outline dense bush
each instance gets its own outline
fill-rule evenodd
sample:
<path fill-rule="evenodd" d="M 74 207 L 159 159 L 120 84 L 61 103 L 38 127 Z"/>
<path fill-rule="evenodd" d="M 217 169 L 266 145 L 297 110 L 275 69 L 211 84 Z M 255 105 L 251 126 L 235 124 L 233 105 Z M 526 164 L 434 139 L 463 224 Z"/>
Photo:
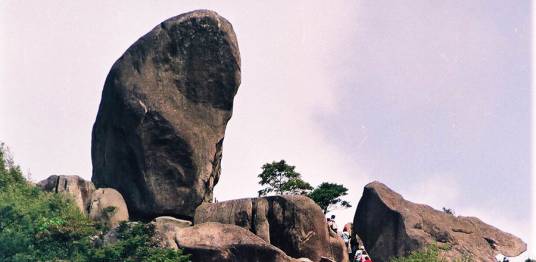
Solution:
<path fill-rule="evenodd" d="M 98 247 L 92 244 L 91 237 L 102 233 L 103 228 L 99 225 L 92 222 L 80 212 L 72 200 L 61 194 L 47 193 L 30 184 L 25 180 L 19 167 L 15 166 L 7 155 L 4 145 L 0 143 L 0 261 L 56 261 L 60 260 L 79 261 L 188 261 L 188 257 L 183 255 L 180 250 L 160 249 L 151 240 L 154 230 L 142 224 L 130 231 L 120 231 L 118 243 L 103 247 Z"/>

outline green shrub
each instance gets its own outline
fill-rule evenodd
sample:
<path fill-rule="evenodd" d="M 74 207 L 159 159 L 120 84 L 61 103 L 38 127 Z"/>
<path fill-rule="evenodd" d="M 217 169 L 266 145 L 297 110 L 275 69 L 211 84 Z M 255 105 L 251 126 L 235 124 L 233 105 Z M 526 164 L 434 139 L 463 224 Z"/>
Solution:
<path fill-rule="evenodd" d="M 184 262 L 189 261 L 187 256 L 183 255 L 181 250 L 163 249 L 158 247 L 156 241 L 155 243 L 152 237 L 154 234 L 154 225 L 141 223 L 131 224 L 124 222 L 122 222 L 117 229 L 117 237 L 118 241 L 114 244 L 108 245 L 98 249 L 92 250 L 90 256 L 92 261 L 144 261 L 167 262 Z"/>
<path fill-rule="evenodd" d="M 449 250 L 452 246 L 442 243 L 435 243 L 437 244 L 432 244 L 421 250 L 417 251 L 412 251 L 408 256 L 402 257 L 392 258 L 389 262 L 446 262 L 446 259 L 440 257 L 441 250 Z M 460 259 L 454 261 L 461 262 L 469 262 L 473 261 L 469 256 L 465 255 Z"/>
<path fill-rule="evenodd" d="M 391 262 L 442 262 L 446 261 L 446 260 L 439 258 L 439 249 L 436 245 L 431 245 L 420 251 L 415 251 L 411 252 L 408 256 L 402 257 L 393 258 L 389 261 Z"/>
<path fill-rule="evenodd" d="M 0 261 L 47 261 L 71 257 L 75 254 L 81 252 L 87 244 L 87 240 L 90 235 L 96 233 L 96 229 L 88 219 L 80 213 L 72 201 L 58 194 L 46 193 L 26 182 L 19 167 L 6 165 L 4 149 L 0 151 Z"/>
<path fill-rule="evenodd" d="M 105 247 L 97 247 L 92 244 L 91 237 L 103 233 L 100 225 L 94 223 L 82 214 L 71 199 L 62 194 L 44 192 L 25 180 L 19 167 L 14 165 L 9 156 L 7 156 L 4 144 L 0 144 L 0 261 L 56 261 L 60 260 L 79 261 L 188 261 L 188 256 L 183 255 L 180 250 L 163 249 L 156 247 L 156 244 L 151 242 L 154 230 L 147 226 L 136 227 L 131 231 L 123 232 L 117 244 Z"/>

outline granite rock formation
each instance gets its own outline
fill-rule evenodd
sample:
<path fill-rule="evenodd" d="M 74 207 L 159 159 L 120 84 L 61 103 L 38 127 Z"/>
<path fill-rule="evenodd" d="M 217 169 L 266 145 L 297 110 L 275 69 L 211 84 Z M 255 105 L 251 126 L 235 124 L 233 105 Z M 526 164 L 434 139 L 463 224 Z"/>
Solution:
<path fill-rule="evenodd" d="M 48 192 L 63 193 L 68 193 L 73 199 L 76 205 L 84 214 L 88 214 L 87 209 L 91 199 L 91 194 L 95 191 L 95 187 L 92 182 L 85 180 L 78 176 L 52 175 L 46 179 L 39 182 L 37 186 L 43 190 Z"/>
<path fill-rule="evenodd" d="M 174 227 L 172 228 L 179 227 L 177 228 L 189 227 L 193 225 L 191 221 L 178 219 L 173 217 L 167 216 L 156 217 L 152 222 L 154 224 L 158 227 L 158 225 L 170 225 Z"/>
<path fill-rule="evenodd" d="M 225 128 L 232 114 L 233 100 L 240 83 L 240 58 L 236 37 L 230 23 L 215 12 L 199 10 L 177 16 L 164 21 L 134 43 L 114 64 L 106 79 L 99 109 L 92 133 L 92 147 L 93 181 L 97 187 L 108 187 L 117 189 L 124 197 L 133 218 L 149 220 L 162 215 L 170 215 L 178 218 L 191 219 L 197 206 L 204 202 L 210 202 L 213 197 L 213 188 L 220 176 L 220 166 Z"/>
<path fill-rule="evenodd" d="M 273 261 L 276 262 L 295 262 L 299 261 L 288 256 L 281 250 L 269 244 L 254 234 L 243 228 L 233 225 L 216 223 L 210 222 L 188 227 L 177 226 L 175 222 L 167 223 L 161 221 L 155 228 L 158 241 L 162 247 L 171 248 L 182 248 L 186 253 L 191 254 L 191 260 L 194 262 L 240 262 L 244 261 L 255 262 Z"/>
<path fill-rule="evenodd" d="M 476 261 L 493 261 L 496 254 L 501 253 L 507 256 L 517 256 L 526 250 L 527 246 L 521 239 L 487 224 L 474 217 L 455 216 L 432 208 L 426 205 L 418 204 L 405 200 L 402 196 L 381 183 L 373 182 L 366 186 L 357 208 L 353 223 L 354 230 L 364 242 L 365 247 L 374 261 L 388 261 L 391 257 L 408 255 L 411 251 L 421 249 L 431 244 L 448 248 L 441 249 L 441 256 L 448 260 L 460 259 L 464 257 L 469 257 Z"/>
<path fill-rule="evenodd" d="M 328 225 L 325 226 L 328 228 L 329 238 L 329 246 L 330 254 L 329 258 L 330 258 L 335 261 L 349 261 L 348 250 L 346 245 L 344 241 L 337 233 L 330 229 Z"/>
<path fill-rule="evenodd" d="M 192 222 L 187 220 L 182 220 L 167 216 L 162 216 L 164 217 L 159 217 L 154 219 L 151 223 L 154 227 L 156 233 L 155 238 L 160 247 L 168 248 L 177 249 L 178 247 L 175 241 L 175 237 L 176 231 L 180 228 L 192 227 Z"/>
<path fill-rule="evenodd" d="M 129 221 L 129 215 L 127 207 L 125 202 L 121 194 L 117 190 L 110 188 L 102 188 L 94 191 L 91 196 L 89 204 L 87 209 L 89 218 L 93 220 L 101 223 L 105 225 L 110 228 L 117 226 L 122 221 Z"/>
<path fill-rule="evenodd" d="M 206 203 L 198 207 L 195 214 L 194 224 L 213 222 L 236 225 L 247 229 L 255 234 L 268 243 L 281 249 L 288 255 L 295 258 L 305 257 L 318 262 L 322 257 L 342 259 L 337 261 L 347 261 L 347 254 L 345 259 L 344 241 L 341 246 L 337 235 L 333 240 L 330 236 L 323 212 L 317 204 L 306 196 L 286 195 L 284 196 L 274 196 L 259 198 L 253 198 L 233 200 L 215 203 Z M 333 254 L 332 250 L 341 252 L 344 254 Z"/>

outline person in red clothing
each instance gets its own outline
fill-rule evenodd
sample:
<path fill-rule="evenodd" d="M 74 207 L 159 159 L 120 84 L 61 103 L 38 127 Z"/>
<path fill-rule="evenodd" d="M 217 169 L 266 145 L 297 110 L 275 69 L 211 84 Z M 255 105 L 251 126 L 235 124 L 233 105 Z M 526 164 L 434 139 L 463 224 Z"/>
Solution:
<path fill-rule="evenodd" d="M 361 258 L 361 262 L 372 262 L 372 261 L 367 252 L 365 251 L 363 251 L 363 254 Z"/>

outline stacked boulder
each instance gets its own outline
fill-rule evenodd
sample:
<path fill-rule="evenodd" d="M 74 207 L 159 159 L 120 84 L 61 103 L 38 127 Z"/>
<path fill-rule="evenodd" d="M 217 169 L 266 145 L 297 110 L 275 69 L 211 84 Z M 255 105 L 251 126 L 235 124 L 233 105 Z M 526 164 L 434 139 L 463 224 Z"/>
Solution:
<path fill-rule="evenodd" d="M 202 10 L 179 15 L 164 21 L 134 43 L 114 64 L 106 79 L 96 120 L 93 127 L 92 144 L 93 181 L 97 187 L 109 187 L 117 189 L 124 197 L 134 218 L 148 220 L 165 215 L 192 220 L 197 206 L 213 199 L 213 188 L 220 178 L 223 139 L 227 122 L 231 118 L 234 98 L 240 83 L 240 58 L 236 36 L 229 22 L 214 12 Z"/>

